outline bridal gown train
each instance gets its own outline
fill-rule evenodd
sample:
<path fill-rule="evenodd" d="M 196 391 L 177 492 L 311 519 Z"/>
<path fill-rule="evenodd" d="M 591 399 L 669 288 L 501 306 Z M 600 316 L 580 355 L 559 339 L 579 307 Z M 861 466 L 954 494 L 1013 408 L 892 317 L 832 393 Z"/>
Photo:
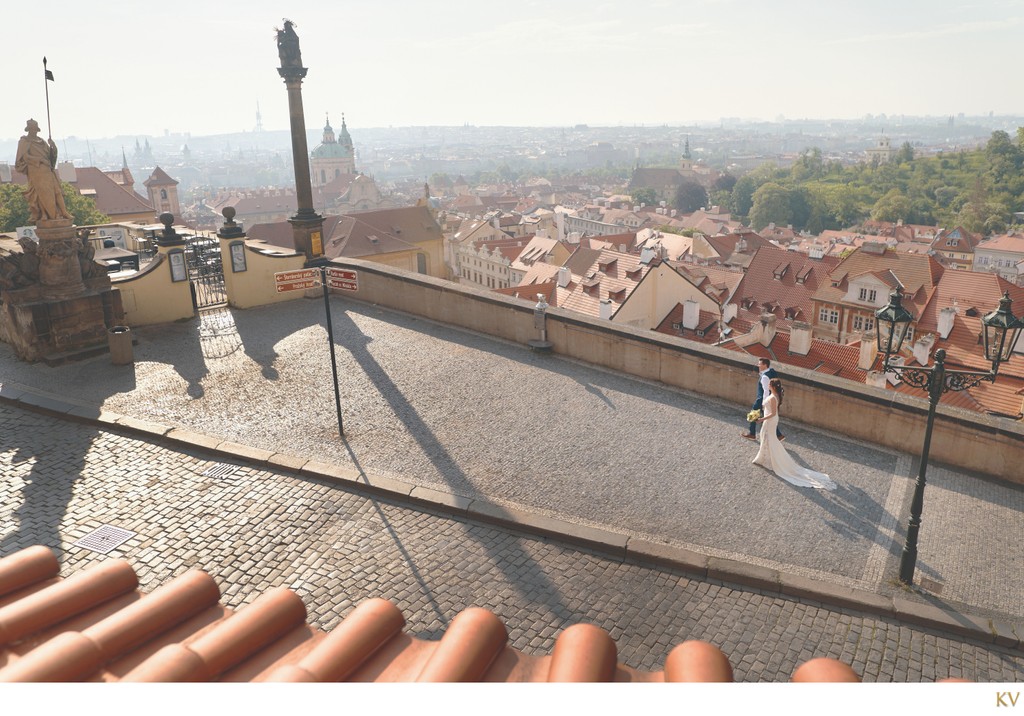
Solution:
<path fill-rule="evenodd" d="M 760 433 L 760 449 L 752 462 L 771 470 L 779 477 L 796 486 L 833 490 L 838 486 L 828 475 L 802 467 L 795 462 L 785 449 L 776 435 L 778 420 L 777 398 L 770 394 L 764 401 L 765 413 L 773 413 L 763 424 Z"/>

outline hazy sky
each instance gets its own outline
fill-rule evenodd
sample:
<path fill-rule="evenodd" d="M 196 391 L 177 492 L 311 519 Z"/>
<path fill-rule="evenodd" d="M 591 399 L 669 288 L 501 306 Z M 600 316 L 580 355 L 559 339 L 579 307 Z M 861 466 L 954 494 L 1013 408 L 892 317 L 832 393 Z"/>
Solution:
<path fill-rule="evenodd" d="M 684 123 L 731 118 L 850 118 L 883 113 L 891 115 L 1024 114 L 1019 78 L 1021 38 L 1024 34 L 1024 0 L 637 0 L 601 3 L 581 0 L 457 0 L 293 1 L 169 0 L 163 13 L 160 2 L 55 0 L 40 4 L 12 0 L 0 12 L 8 43 L 1 76 L 0 139 L 21 136 L 26 118 L 36 117 L 46 133 L 42 56 L 57 79 L 49 88 L 54 137 L 92 138 L 189 132 L 196 135 L 253 130 L 258 101 L 265 129 L 288 128 L 287 95 L 279 75 L 274 31 L 285 15 L 295 23 L 308 73 L 302 89 L 308 126 L 320 127 L 327 112 L 336 127 L 345 112 L 350 128 L 419 125 L 599 125 Z"/>

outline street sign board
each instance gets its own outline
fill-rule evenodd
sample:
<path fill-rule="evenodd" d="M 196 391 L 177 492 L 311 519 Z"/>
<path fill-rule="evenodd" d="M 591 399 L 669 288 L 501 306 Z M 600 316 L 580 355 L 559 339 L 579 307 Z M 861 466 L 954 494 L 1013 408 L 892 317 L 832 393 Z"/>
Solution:
<path fill-rule="evenodd" d="M 314 268 L 277 272 L 274 275 L 277 292 L 282 292 L 298 290 L 303 290 L 316 287 L 320 285 L 319 274 L 319 269 Z"/>
<path fill-rule="evenodd" d="M 358 291 L 358 271 L 333 267 L 326 267 L 327 285 L 329 288 L 343 290 L 354 291 Z"/>

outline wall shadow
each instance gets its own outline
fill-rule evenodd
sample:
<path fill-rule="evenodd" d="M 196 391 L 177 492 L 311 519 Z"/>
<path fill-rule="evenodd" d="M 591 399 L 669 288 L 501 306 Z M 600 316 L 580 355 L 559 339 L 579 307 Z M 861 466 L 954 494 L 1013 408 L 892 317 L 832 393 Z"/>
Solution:
<path fill-rule="evenodd" d="M 336 342 L 340 333 L 345 337 L 346 343 L 337 347 L 342 351 L 346 350 L 420 447 L 451 490 L 458 494 L 473 494 L 477 490 L 442 443 L 419 415 L 415 408 L 366 347 L 374 340 L 363 332 L 344 310 L 334 310 L 332 316 L 335 326 Z M 546 577 L 541 564 L 535 564 L 536 577 L 532 586 L 534 593 L 538 587 L 553 600 L 549 604 L 553 610 L 560 612 L 569 611 L 569 606 L 563 602 L 559 588 Z M 491 563 L 504 571 L 510 583 L 525 596 L 532 598 L 518 583 L 516 571 L 511 570 L 493 544 L 478 539 L 478 544 L 485 550 Z M 354 464 L 365 478 L 358 457 L 346 440 L 345 445 Z"/>

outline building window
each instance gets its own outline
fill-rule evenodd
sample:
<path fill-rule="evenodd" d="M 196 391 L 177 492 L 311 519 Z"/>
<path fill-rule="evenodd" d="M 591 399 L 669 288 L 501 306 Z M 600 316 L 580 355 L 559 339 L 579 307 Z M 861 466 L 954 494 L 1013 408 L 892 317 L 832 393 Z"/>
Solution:
<path fill-rule="evenodd" d="M 834 325 L 838 323 L 838 313 L 835 309 L 825 308 L 821 308 L 819 312 L 819 322 L 832 324 Z"/>
<path fill-rule="evenodd" d="M 869 331 L 873 329 L 874 322 L 873 318 L 862 315 L 855 315 L 853 318 L 853 331 Z"/>
<path fill-rule="evenodd" d="M 861 288 L 859 295 L 860 300 L 866 302 L 875 303 L 877 296 L 877 291 L 874 289 Z"/>

